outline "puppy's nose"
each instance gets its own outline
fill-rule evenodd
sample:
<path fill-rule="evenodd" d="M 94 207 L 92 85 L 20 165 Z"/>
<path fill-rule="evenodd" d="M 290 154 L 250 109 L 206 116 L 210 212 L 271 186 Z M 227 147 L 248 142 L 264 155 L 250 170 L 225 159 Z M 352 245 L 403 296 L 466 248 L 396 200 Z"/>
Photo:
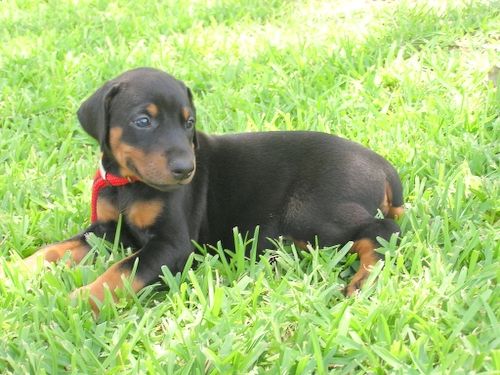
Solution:
<path fill-rule="evenodd" d="M 192 161 L 188 161 L 178 160 L 179 161 L 172 162 L 170 167 L 172 175 L 177 181 L 181 181 L 186 179 L 190 177 L 194 170 L 194 164 Z"/>

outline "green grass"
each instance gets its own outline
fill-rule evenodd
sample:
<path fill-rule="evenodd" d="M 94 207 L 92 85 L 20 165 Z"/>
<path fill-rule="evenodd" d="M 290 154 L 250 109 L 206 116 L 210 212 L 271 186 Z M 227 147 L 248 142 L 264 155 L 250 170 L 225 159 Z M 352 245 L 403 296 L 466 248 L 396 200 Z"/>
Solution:
<path fill-rule="evenodd" d="M 10 281 L 0 280 L 0 373 L 152 373 L 216 374 L 431 373 L 500 373 L 499 210 L 499 175 L 500 95 L 493 78 L 493 66 L 499 66 L 500 3 L 487 1 L 455 2 L 337 1 L 235 0 L 143 2 L 131 1 L 3 1 L 0 9 L 0 261 Z M 229 253 L 219 248 L 215 255 L 196 254 L 199 265 L 179 275 L 164 274 L 165 291 L 149 288 L 138 295 L 122 299 L 116 306 L 107 301 L 97 322 L 84 304 L 70 305 L 67 294 L 93 279 L 127 252 L 94 238 L 97 259 L 72 270 L 58 264 L 40 275 L 27 276 L 3 263 L 13 257 L 30 255 L 41 245 L 64 239 L 80 231 L 89 221 L 90 183 L 99 158 L 98 146 L 78 127 L 75 112 L 80 102 L 107 79 L 137 65 L 164 69 L 187 83 L 194 92 L 201 130 L 211 133 L 283 129 L 319 130 L 339 134 L 367 145 L 390 160 L 401 173 L 409 212 L 400 224 L 405 232 L 400 246 L 385 244 L 386 263 L 375 270 L 376 283 L 370 282 L 358 297 L 345 299 L 339 291 L 352 275 L 358 260 L 344 249 L 330 248 L 303 254 L 280 244 L 255 262 L 244 258 L 244 250 L 252 247 L 251 237 L 235 235 L 235 247 Z"/>

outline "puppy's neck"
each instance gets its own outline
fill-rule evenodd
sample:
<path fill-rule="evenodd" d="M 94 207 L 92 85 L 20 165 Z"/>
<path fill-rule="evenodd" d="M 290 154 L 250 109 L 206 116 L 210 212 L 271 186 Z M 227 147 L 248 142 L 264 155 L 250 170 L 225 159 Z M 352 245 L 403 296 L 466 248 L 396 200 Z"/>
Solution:
<path fill-rule="evenodd" d="M 111 156 L 106 153 L 105 152 L 102 156 L 101 160 L 101 164 L 105 171 L 114 175 L 122 177 L 130 177 L 128 176 L 124 176 L 122 170 L 119 165 L 115 158 Z"/>

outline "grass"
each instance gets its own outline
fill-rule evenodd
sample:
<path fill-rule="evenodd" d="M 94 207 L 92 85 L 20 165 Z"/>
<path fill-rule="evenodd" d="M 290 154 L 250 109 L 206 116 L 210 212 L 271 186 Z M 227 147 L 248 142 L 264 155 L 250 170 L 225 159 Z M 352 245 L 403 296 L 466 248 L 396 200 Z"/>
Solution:
<path fill-rule="evenodd" d="M 0 11 L 0 256 L 9 281 L 0 280 L 0 373 L 183 373 L 187 374 L 268 373 L 298 374 L 317 373 L 500 373 L 499 212 L 498 140 L 500 135 L 498 74 L 500 3 L 483 1 L 466 2 L 322 1 L 315 0 L 118 2 L 94 1 L 6 1 Z M 95 265 L 88 260 L 73 270 L 57 264 L 40 275 L 25 275 L 3 263 L 8 259 L 27 256 L 44 244 L 64 239 L 80 231 L 89 221 L 90 184 L 99 156 L 97 145 L 78 127 L 75 112 L 80 102 L 106 80 L 136 65 L 161 68 L 184 80 L 193 90 L 199 114 L 199 127 L 208 133 L 284 129 L 307 129 L 336 133 L 365 144 L 390 160 L 401 173 L 409 212 L 401 222 L 404 233 L 401 245 L 385 244 L 386 261 L 373 272 L 378 282 L 371 282 L 358 297 L 345 299 L 340 292 L 358 262 L 345 248 L 328 248 L 306 254 L 280 244 L 255 262 L 243 256 L 245 249 L 252 249 L 252 234 L 235 235 L 235 248 L 209 255 L 201 251 L 193 259 L 199 266 L 174 276 L 164 269 L 164 291 L 150 288 L 115 305 L 105 302 L 100 318 L 96 322 L 86 306 L 68 303 L 70 290 L 91 281 L 127 251 L 94 238 Z"/>

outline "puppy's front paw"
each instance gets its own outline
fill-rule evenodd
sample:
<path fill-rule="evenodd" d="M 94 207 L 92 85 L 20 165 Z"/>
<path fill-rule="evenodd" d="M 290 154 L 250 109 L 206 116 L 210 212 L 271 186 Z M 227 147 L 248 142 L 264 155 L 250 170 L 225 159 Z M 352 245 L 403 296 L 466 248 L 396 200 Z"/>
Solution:
<path fill-rule="evenodd" d="M 0 283 L 6 286 L 18 285 L 24 285 L 25 280 L 29 280 L 40 273 L 43 268 L 43 261 L 40 259 L 36 260 L 31 256 L 25 259 L 21 259 L 17 253 L 13 253 L 10 261 L 0 261 Z"/>

